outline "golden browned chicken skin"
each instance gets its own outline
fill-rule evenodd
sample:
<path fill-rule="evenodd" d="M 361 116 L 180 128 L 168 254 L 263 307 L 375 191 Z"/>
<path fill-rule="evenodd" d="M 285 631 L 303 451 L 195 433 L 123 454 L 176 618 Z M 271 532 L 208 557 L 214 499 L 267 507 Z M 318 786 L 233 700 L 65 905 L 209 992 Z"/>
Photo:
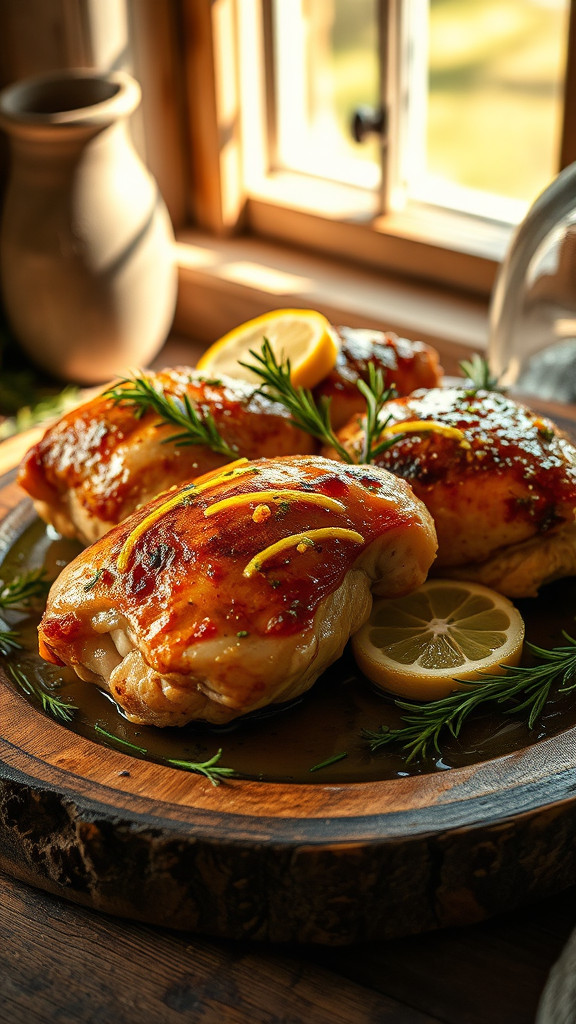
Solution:
<path fill-rule="evenodd" d="M 64 535 L 90 544 L 142 504 L 162 491 L 228 462 L 232 452 L 222 454 L 203 445 L 186 445 L 168 440 L 180 431 L 174 424 L 161 424 L 158 414 L 151 410 L 142 415 L 127 403 L 118 403 L 103 394 L 63 416 L 24 457 L 18 483 L 33 498 L 38 515 Z M 237 455 L 252 458 L 314 453 L 319 445 L 291 422 L 290 415 L 281 405 L 260 394 L 255 386 L 229 377 L 214 382 L 184 366 L 147 375 L 152 385 L 172 399 L 181 400 L 186 397 L 201 415 L 210 414 L 221 437 Z M 383 370 L 388 385 L 394 382 L 399 393 L 436 383 L 440 372 L 437 354 L 428 346 L 379 332 L 342 328 L 338 330 L 342 346 L 336 366 L 317 390 L 317 396 L 332 396 L 332 416 L 339 425 L 365 406 L 355 381 L 368 378 L 368 360 Z"/>
<path fill-rule="evenodd" d="M 65 536 L 90 543 L 130 514 L 137 506 L 150 500 L 162 491 L 231 461 L 231 454 L 220 454 L 203 445 L 185 445 L 168 441 L 180 430 L 173 424 L 162 424 L 157 413 L 150 411 L 139 417 L 132 407 L 100 395 L 61 418 L 25 456 L 19 474 L 19 484 L 33 499 L 39 515 Z M 146 376 L 168 396 L 179 399 L 186 395 L 200 414 L 211 414 L 221 437 L 240 455 L 250 458 L 297 453 L 313 453 L 317 443 L 293 425 L 287 412 L 278 404 L 257 393 L 255 388 L 245 382 L 223 378 L 215 383 L 187 368 L 174 368 Z"/>
<path fill-rule="evenodd" d="M 377 467 L 349 466 L 317 457 L 289 457 L 248 463 L 212 477 L 202 485 L 187 485 L 139 510 L 76 558 L 53 584 L 39 630 L 40 652 L 48 661 L 71 666 L 80 677 L 107 689 L 131 721 L 161 726 L 182 725 L 194 719 L 223 723 L 265 705 L 288 701 L 308 689 L 326 667 L 340 656 L 347 641 L 371 613 L 372 593 L 391 596 L 407 592 L 423 583 L 435 554 L 436 536 L 430 514 L 403 481 Z"/>
<path fill-rule="evenodd" d="M 546 580 L 576 574 L 576 449 L 570 440 L 551 422 L 503 394 L 457 388 L 423 391 L 385 404 L 392 425 L 413 421 L 433 421 L 462 433 L 447 437 L 439 430 L 409 432 L 376 458 L 377 464 L 406 479 L 433 515 L 438 535 L 438 553 L 433 572 L 481 582 L 513 597 L 534 595 Z M 338 435 L 349 452 L 360 452 L 364 434 L 360 421 L 354 418 Z"/>
<path fill-rule="evenodd" d="M 336 329 L 340 340 L 340 350 L 335 367 L 314 390 L 315 399 L 329 398 L 331 402 L 331 419 L 335 430 L 346 424 L 354 414 L 363 412 L 365 403 L 357 387 L 357 380 L 368 381 L 370 362 L 383 373 L 385 387 L 394 387 L 398 395 L 407 395 L 419 388 L 432 388 L 440 383 L 442 372 L 437 351 L 423 342 L 401 338 L 392 332 L 384 332 L 366 329 L 340 327 Z"/>

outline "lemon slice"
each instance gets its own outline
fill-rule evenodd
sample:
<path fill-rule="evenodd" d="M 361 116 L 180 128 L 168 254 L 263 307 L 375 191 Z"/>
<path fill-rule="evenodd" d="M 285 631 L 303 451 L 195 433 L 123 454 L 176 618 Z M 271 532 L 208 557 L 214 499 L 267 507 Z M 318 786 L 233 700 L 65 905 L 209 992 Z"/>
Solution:
<path fill-rule="evenodd" d="M 320 382 L 331 370 L 335 364 L 339 348 L 338 337 L 328 320 L 318 311 L 303 309 L 281 309 L 266 313 L 237 327 L 214 343 L 201 357 L 196 367 L 199 371 L 217 376 L 223 374 L 257 383 L 259 378 L 241 365 L 240 361 L 251 361 L 250 350 L 260 353 L 264 339 L 268 340 L 278 363 L 290 359 L 292 384 L 310 389 Z"/>
<path fill-rule="evenodd" d="M 445 580 L 428 580 L 418 590 L 401 598 L 376 600 L 369 619 L 352 639 L 353 652 L 360 670 L 380 687 L 395 695 L 416 700 L 436 700 L 454 691 L 466 689 L 465 681 L 480 678 L 482 673 L 497 673 L 519 663 L 524 639 L 524 622 L 519 612 L 507 598 L 483 586 L 474 583 Z"/>

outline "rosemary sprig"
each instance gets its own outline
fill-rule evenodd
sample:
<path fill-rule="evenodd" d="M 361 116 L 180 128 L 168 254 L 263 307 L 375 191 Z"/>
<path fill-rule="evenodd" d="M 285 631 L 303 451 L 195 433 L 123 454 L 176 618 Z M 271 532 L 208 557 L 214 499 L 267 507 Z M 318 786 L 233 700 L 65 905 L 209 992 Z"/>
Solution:
<path fill-rule="evenodd" d="M 37 600 L 45 597 L 50 587 L 50 582 L 46 577 L 45 569 L 36 569 L 27 571 L 15 577 L 10 582 L 0 582 L 0 608 L 4 609 L 11 608 L 27 608 Z"/>
<path fill-rule="evenodd" d="M 372 464 L 377 456 L 389 448 L 405 435 L 398 434 L 385 440 L 379 440 L 390 420 L 390 416 L 382 416 L 384 406 L 396 393 L 394 387 L 386 388 L 384 384 L 384 377 L 381 369 L 377 368 L 370 361 L 368 365 L 369 379 L 367 383 L 360 379 L 356 385 L 367 403 L 364 424 L 364 443 L 360 461 L 364 464 Z"/>
<path fill-rule="evenodd" d="M 16 650 L 21 649 L 20 636 L 18 631 L 7 628 L 5 624 L 0 619 L 0 655 L 7 656 L 14 652 Z"/>
<path fill-rule="evenodd" d="M 202 762 L 193 762 L 185 760 L 173 759 L 166 759 L 166 763 L 172 766 L 181 768 L 188 771 L 204 775 L 214 786 L 219 785 L 223 778 L 233 777 L 237 774 L 234 769 L 218 765 L 223 752 L 220 747 L 214 756 L 209 760 Z"/>
<path fill-rule="evenodd" d="M 309 768 L 310 773 L 316 772 L 324 769 L 347 758 L 348 756 L 348 752 L 342 752 L 334 755 L 321 762 L 318 763 Z"/>
<path fill-rule="evenodd" d="M 504 390 L 499 385 L 499 377 L 494 377 L 491 372 L 488 362 L 485 358 L 476 353 L 468 360 L 463 360 L 458 364 L 461 370 L 471 383 L 473 391 L 481 390 L 496 391 Z"/>
<path fill-rule="evenodd" d="M 14 577 L 11 581 L 0 584 L 0 608 L 13 610 L 29 608 L 37 599 L 45 597 L 51 584 L 47 578 L 44 569 L 37 569 L 27 571 Z M 24 693 L 37 699 L 41 704 L 43 709 L 63 721 L 70 721 L 78 708 L 43 688 L 27 676 L 20 667 L 7 662 L 6 669 L 11 678 Z M 0 655 L 7 657 L 22 648 L 20 631 L 8 628 L 5 622 L 0 618 Z"/>
<path fill-rule="evenodd" d="M 9 581 L 0 583 L 0 609 L 22 609 L 30 607 L 38 599 L 45 596 L 50 586 L 43 569 L 26 571 Z M 0 618 L 0 655 L 7 656 L 21 648 L 20 637 L 20 632 L 9 627 L 5 621 Z"/>
<path fill-rule="evenodd" d="M 89 580 L 82 588 L 84 592 L 88 592 L 93 589 L 101 578 L 104 572 L 104 569 L 96 570 L 94 574 Z"/>
<path fill-rule="evenodd" d="M 77 707 L 39 686 L 29 679 L 19 667 L 8 664 L 7 669 L 12 679 L 24 693 L 39 700 L 44 710 L 63 721 L 68 722 L 72 720 Z"/>
<path fill-rule="evenodd" d="M 182 398 L 174 398 L 156 387 L 152 379 L 144 376 L 120 379 L 120 383 L 106 391 L 105 395 L 118 404 L 132 407 L 137 418 L 141 418 L 149 410 L 156 412 L 162 422 L 176 425 L 181 431 L 166 438 L 164 443 L 173 443 L 180 446 L 205 445 L 215 452 L 234 459 L 238 456 L 238 449 L 228 444 L 221 436 L 210 411 L 200 412 L 194 408 L 189 396 L 185 394 Z"/>
<path fill-rule="evenodd" d="M 286 359 L 279 364 L 268 339 L 264 338 L 260 353 L 250 350 L 253 361 L 239 361 L 241 365 L 255 374 L 263 381 L 260 388 L 266 395 L 283 405 L 290 413 L 293 421 L 297 427 L 320 441 L 333 447 L 344 462 L 351 463 L 353 458 L 340 443 L 332 430 L 330 419 L 330 399 L 323 398 L 318 403 L 310 390 L 293 384 L 290 378 L 291 370 L 290 360 Z"/>
<path fill-rule="evenodd" d="M 200 762 L 166 758 L 162 759 L 162 763 L 202 775 L 208 779 L 214 786 L 218 786 L 224 778 L 236 776 L 234 769 L 218 765 L 222 754 L 222 748 L 220 748 L 213 757 L 206 761 Z M 144 747 L 138 746 L 111 733 L 97 723 L 94 725 L 95 731 L 109 740 L 137 753 L 147 755 L 149 751 Z"/>
<path fill-rule="evenodd" d="M 423 704 L 407 701 L 395 701 L 396 706 L 405 711 L 401 717 L 403 725 L 395 729 L 381 725 L 377 731 L 364 730 L 363 735 L 372 752 L 395 744 L 408 755 L 407 762 L 426 755 L 431 751 L 441 754 L 440 742 L 444 733 L 457 739 L 466 719 L 481 705 L 496 704 L 505 714 L 525 716 L 529 729 L 533 728 L 543 709 L 553 685 L 560 680 L 562 684 L 558 689 L 561 694 L 576 690 L 576 640 L 563 631 L 567 645 L 547 650 L 530 643 L 525 646 L 543 663 L 530 666 L 511 666 L 502 674 L 484 674 L 476 681 L 467 681 L 470 688 L 466 691 L 457 691 L 442 699 Z"/>

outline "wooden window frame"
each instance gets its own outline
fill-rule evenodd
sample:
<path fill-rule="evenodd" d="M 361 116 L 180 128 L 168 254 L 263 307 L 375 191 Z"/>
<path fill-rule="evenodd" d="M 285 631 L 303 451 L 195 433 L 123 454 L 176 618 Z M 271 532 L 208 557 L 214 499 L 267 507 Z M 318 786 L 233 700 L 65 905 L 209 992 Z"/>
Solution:
<path fill-rule="evenodd" d="M 494 222 L 479 225 L 477 219 L 454 213 L 421 208 L 415 212 L 386 214 L 360 222 L 343 222 L 333 211 L 349 206 L 355 190 L 336 185 L 307 182 L 310 199 L 306 204 L 291 197 L 302 193 L 302 175 L 263 173 L 256 187 L 243 176 L 241 105 L 236 41 L 239 19 L 239 0 L 180 0 L 185 40 L 194 41 L 184 54 L 187 76 L 187 99 L 194 188 L 190 204 L 196 225 L 219 236 L 245 231 L 266 239 L 300 246 L 305 237 L 307 246 L 319 253 L 337 255 L 363 265 L 481 296 L 489 296 L 512 230 Z M 576 158 L 576 3 L 572 0 L 568 44 L 568 55 L 561 150 L 558 161 L 558 171 Z M 257 33 L 269 34 L 269 0 L 240 0 L 244 14 L 250 6 Z M 399 0 L 385 0 L 392 19 L 396 19 Z M 269 67 L 262 70 L 262 85 L 271 90 Z M 211 131 L 205 132 L 207 90 Z M 218 63 L 218 54 L 232 55 L 232 61 Z"/>
<path fill-rule="evenodd" d="M 343 221 L 335 213 L 358 198 L 342 186 L 309 187 L 308 207 L 294 198 L 302 177 L 262 173 L 256 184 L 247 171 L 245 155 L 248 150 L 266 171 L 257 132 L 251 134 L 243 116 L 241 79 L 238 63 L 238 36 L 245 30 L 247 9 L 256 33 L 266 32 L 267 0 L 27 0 L 27 16 L 33 15 L 35 38 L 45 38 L 32 67 L 29 51 L 16 29 L 22 6 L 20 0 L 5 0 L 0 16 L 0 56 L 10 80 L 57 66 L 110 66 L 110 31 L 117 33 L 115 65 L 133 71 L 143 86 L 143 104 L 136 130 L 142 150 L 166 200 L 176 230 L 180 285 L 175 330 L 205 345 L 239 321 L 279 305 L 317 306 L 340 323 L 394 330 L 438 344 L 449 373 L 468 350 L 483 350 L 488 336 L 490 296 L 510 234 L 497 224 L 486 224 L 470 244 L 469 221 L 457 214 L 426 211 Z M 576 159 L 576 0 L 571 1 L 563 130 L 558 169 Z M 269 68 L 261 67 L 259 89 L 270 88 Z M 59 27 L 57 52 L 49 49 L 56 23 Z M 107 34 L 101 31 L 105 6 Z M 402 0 L 386 0 L 393 7 Z"/>
<path fill-rule="evenodd" d="M 440 347 L 450 372 L 468 349 L 484 350 L 488 339 L 490 298 L 512 231 L 496 223 L 476 224 L 471 245 L 470 218 L 454 213 L 431 210 L 378 216 L 362 221 L 343 221 L 331 211 L 346 207 L 351 189 L 308 181 L 308 207 L 291 195 L 301 194 L 302 176 L 263 173 L 256 186 L 247 178 L 242 150 L 244 132 L 236 41 L 239 30 L 239 3 L 250 7 L 257 31 L 266 33 L 267 0 L 174 0 L 180 22 L 187 116 L 184 131 L 189 141 L 188 222 L 178 223 L 182 280 L 177 325 L 186 332 L 207 333 L 211 322 L 208 307 L 213 299 L 218 308 L 212 337 L 260 310 L 284 304 L 319 305 L 325 312 L 353 324 L 394 329 L 409 336 L 428 338 Z M 576 1 L 571 0 L 571 7 L 562 146 L 558 170 L 576 158 Z M 308 289 L 268 290 L 237 276 L 238 264 L 273 270 L 280 279 L 293 255 L 299 259 L 300 277 L 312 283 Z M 336 300 L 325 279 L 331 273 L 341 284 Z M 269 67 L 262 67 L 260 89 L 271 88 Z M 267 128 L 265 106 L 259 115 Z M 348 288 L 342 277 L 348 272 Z"/>

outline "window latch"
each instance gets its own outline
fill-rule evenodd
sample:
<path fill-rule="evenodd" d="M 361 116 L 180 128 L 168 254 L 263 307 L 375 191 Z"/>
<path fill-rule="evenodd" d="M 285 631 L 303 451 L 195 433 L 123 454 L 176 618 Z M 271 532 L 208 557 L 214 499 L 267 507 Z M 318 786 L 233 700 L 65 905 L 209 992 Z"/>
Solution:
<path fill-rule="evenodd" d="M 385 109 L 382 106 L 377 108 L 365 106 L 361 106 L 356 108 L 353 112 L 350 123 L 350 129 L 353 139 L 358 143 L 364 142 L 367 137 L 371 135 L 376 135 L 383 139 L 387 136 L 387 117 Z"/>

